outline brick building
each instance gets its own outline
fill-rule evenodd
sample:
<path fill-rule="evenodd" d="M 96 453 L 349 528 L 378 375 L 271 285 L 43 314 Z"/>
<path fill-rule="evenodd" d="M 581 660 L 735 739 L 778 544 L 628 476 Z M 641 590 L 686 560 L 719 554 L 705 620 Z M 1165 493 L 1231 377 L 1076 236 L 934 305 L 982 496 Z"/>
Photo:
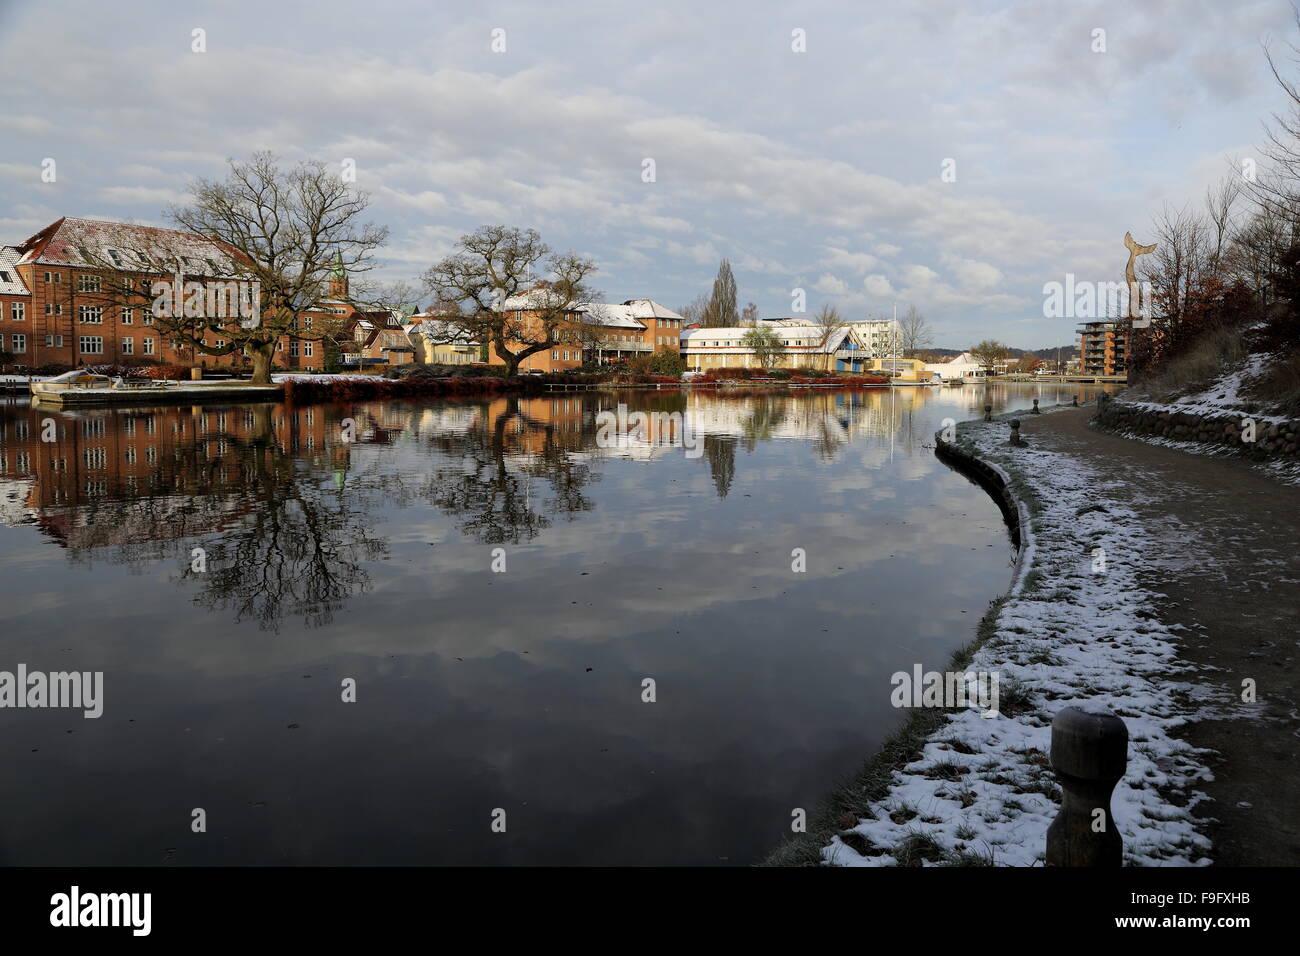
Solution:
<path fill-rule="evenodd" d="M 558 332 L 555 347 L 532 354 L 519 365 L 520 370 L 546 372 L 569 371 L 586 363 L 614 364 L 639 355 L 649 355 L 663 347 L 679 353 L 683 320 L 681 316 L 648 298 L 626 300 L 618 304 L 594 303 L 581 306 L 568 313 Z M 534 304 L 531 291 L 508 299 L 503 303 L 502 310 L 515 312 L 516 321 L 536 324 L 538 338 L 541 334 L 540 312 L 528 306 Z M 503 361 L 489 345 L 487 361 L 491 364 L 504 365 Z M 513 352 L 522 347 L 520 343 L 511 341 L 506 343 Z"/>
<path fill-rule="evenodd" d="M 33 367 L 54 363 L 70 366 L 105 364 L 175 364 L 214 368 L 251 368 L 251 358 L 239 352 L 215 356 L 163 336 L 147 303 L 152 282 L 170 278 L 179 269 L 189 280 L 224 280 L 237 276 L 236 252 L 213 240 L 178 231 L 138 225 L 63 217 L 16 246 L 0 246 L 0 351 L 12 353 L 14 365 Z M 340 270 L 330 279 L 328 298 L 300 316 L 298 334 L 281 336 L 272 364 L 282 368 L 323 369 L 326 357 L 321 326 L 347 319 L 359 310 L 347 299 L 347 280 Z M 215 348 L 226 344 L 219 329 L 206 331 L 204 341 Z M 122 290 L 128 282 L 133 291 L 129 299 Z"/>

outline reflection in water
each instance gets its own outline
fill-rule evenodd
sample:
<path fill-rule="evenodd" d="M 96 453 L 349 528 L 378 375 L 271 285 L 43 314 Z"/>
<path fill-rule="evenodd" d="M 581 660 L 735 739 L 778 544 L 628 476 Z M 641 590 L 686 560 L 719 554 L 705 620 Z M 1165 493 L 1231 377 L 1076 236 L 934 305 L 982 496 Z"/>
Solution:
<path fill-rule="evenodd" d="M 1007 582 L 1007 544 L 997 510 L 984 494 L 934 460 L 933 435 L 944 418 L 976 418 L 984 406 L 1068 397 L 1052 388 L 990 387 L 728 395 L 670 390 L 431 404 L 261 405 L 60 411 L 0 403 L 0 666 L 20 661 L 105 670 L 105 717 L 72 728 L 61 713 L 3 711 L 0 758 L 16 771 L 0 779 L 9 826 L 0 833 L 0 863 L 157 863 L 162 847 L 185 863 L 750 862 L 783 836 L 791 806 L 810 806 L 896 724 L 886 675 L 917 662 L 937 667 L 969 634 L 980 609 Z M 686 456 L 675 431 L 649 432 L 619 448 L 597 446 L 596 415 L 623 402 L 640 411 L 682 412 L 705 453 Z M 229 838 L 177 849 L 172 816 L 199 798 L 220 802 Z M 496 806 L 513 806 L 522 823 L 512 840 L 494 839 L 477 817 Z M 357 678 L 363 704 L 339 708 L 337 680 Z M 510 549 L 510 573 L 491 574 L 487 550 Z M 790 574 L 791 547 L 808 549 L 808 573 Z M 660 703 L 639 701 L 644 676 L 659 680 Z M 343 419 L 355 422 L 355 441 L 344 441 Z"/>

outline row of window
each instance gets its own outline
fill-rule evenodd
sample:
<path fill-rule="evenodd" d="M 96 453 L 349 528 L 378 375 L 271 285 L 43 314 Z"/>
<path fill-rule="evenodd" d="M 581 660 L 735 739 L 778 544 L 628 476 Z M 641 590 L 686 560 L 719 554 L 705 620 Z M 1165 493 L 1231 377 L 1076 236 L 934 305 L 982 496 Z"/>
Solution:
<path fill-rule="evenodd" d="M 104 354 L 104 336 L 78 336 L 79 350 L 82 354 Z M 9 351 L 15 354 L 26 353 L 28 345 L 28 335 L 20 333 L 11 333 L 9 337 Z M 61 348 L 63 344 L 63 334 L 47 334 L 44 338 L 44 345 L 48 348 Z M 120 355 L 134 355 L 134 338 L 124 337 L 119 340 Z M 146 336 L 142 341 L 142 355 L 156 355 L 156 339 Z M 5 336 L 0 333 L 0 351 L 5 350 Z"/>

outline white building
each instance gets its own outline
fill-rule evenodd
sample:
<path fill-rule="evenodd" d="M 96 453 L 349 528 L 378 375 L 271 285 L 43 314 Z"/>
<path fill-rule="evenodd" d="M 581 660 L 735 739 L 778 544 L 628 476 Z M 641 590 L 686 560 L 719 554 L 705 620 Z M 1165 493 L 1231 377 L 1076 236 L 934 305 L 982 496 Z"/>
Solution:
<path fill-rule="evenodd" d="M 783 351 L 776 363 L 776 367 L 791 368 L 809 367 L 826 370 L 861 372 L 870 357 L 858 342 L 847 325 L 828 331 L 823 327 L 809 324 L 793 325 L 770 323 L 767 327 L 782 341 Z M 755 350 L 744 343 L 744 336 L 752 328 L 742 327 L 686 329 L 681 335 L 681 349 L 688 368 L 703 371 L 725 367 L 759 368 L 761 363 Z"/>

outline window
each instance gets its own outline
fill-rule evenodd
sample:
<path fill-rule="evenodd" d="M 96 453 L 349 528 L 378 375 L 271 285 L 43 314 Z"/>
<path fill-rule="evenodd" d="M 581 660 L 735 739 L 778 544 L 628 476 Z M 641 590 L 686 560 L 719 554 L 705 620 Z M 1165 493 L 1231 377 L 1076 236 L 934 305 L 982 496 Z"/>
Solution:
<path fill-rule="evenodd" d="M 25 318 L 25 303 L 19 302 L 13 302 L 11 305 L 11 317 L 12 321 L 23 321 Z"/>
<path fill-rule="evenodd" d="M 62 305 L 58 303 L 45 302 L 45 314 L 48 316 L 62 316 Z"/>
<path fill-rule="evenodd" d="M 299 353 L 299 344 L 297 340 L 290 341 L 290 356 L 293 358 L 297 358 Z"/>
<path fill-rule="evenodd" d="M 57 284 L 61 282 L 61 273 L 46 271 L 44 274 L 44 282 L 48 284 Z"/>
<path fill-rule="evenodd" d="M 147 326 L 152 326 L 154 317 L 151 307 L 141 309 L 142 317 L 142 325 Z"/>
<path fill-rule="evenodd" d="M 305 316 L 303 319 L 304 327 L 307 331 L 312 329 L 312 321 L 313 321 L 311 316 Z"/>
<path fill-rule="evenodd" d="M 103 306 L 78 306 L 79 322 L 89 324 L 103 324 Z"/>
<path fill-rule="evenodd" d="M 13 333 L 11 337 L 12 341 L 12 351 L 15 353 L 26 353 L 26 334 Z"/>
<path fill-rule="evenodd" d="M 45 337 L 45 343 L 46 347 L 63 347 L 63 338 L 62 334 L 47 334 Z"/>
<path fill-rule="evenodd" d="M 142 341 L 142 353 L 145 355 L 151 355 L 155 354 L 155 339 L 146 336 Z"/>
<path fill-rule="evenodd" d="M 304 357 L 311 357 L 313 354 L 313 347 L 314 343 L 310 342 L 304 342 L 303 345 L 302 353 Z"/>
<path fill-rule="evenodd" d="M 84 354 L 103 354 L 103 336 L 79 336 L 79 349 Z"/>
<path fill-rule="evenodd" d="M 121 338 L 121 353 L 124 355 L 131 355 L 134 353 L 133 338 L 129 337 Z"/>
<path fill-rule="evenodd" d="M 100 292 L 102 289 L 101 277 L 94 275 L 78 275 L 77 288 L 78 292 Z"/>
<path fill-rule="evenodd" d="M 129 307 L 124 307 L 121 311 L 121 323 L 125 325 L 133 325 L 134 309 Z"/>

